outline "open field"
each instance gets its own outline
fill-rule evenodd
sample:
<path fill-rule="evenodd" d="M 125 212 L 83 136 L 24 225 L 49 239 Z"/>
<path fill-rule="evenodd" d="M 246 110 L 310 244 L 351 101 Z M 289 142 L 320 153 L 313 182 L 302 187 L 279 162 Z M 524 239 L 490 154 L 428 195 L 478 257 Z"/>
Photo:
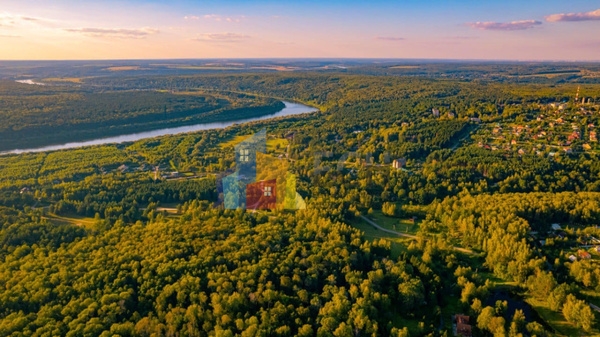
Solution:
<path fill-rule="evenodd" d="M 77 83 L 81 83 L 83 82 L 83 78 L 73 77 L 69 77 L 61 78 L 58 77 L 54 78 L 46 78 L 41 81 L 46 82 L 64 82 Z"/>
<path fill-rule="evenodd" d="M 366 215 L 374 221 L 379 225 L 387 229 L 392 230 L 403 233 L 412 234 L 416 234 L 419 229 L 419 221 L 414 222 L 410 219 L 402 218 L 390 217 L 385 215 L 379 210 L 374 210 L 372 214 Z"/>
<path fill-rule="evenodd" d="M 120 71 L 126 71 L 139 70 L 142 68 L 138 66 L 117 66 L 113 67 L 106 68 L 106 70 L 107 70 L 115 72 Z"/>
<path fill-rule="evenodd" d="M 58 215 L 51 213 L 47 213 L 45 216 L 48 220 L 54 223 L 61 224 L 69 224 L 88 228 L 94 225 L 96 221 L 94 218 L 75 215 L 68 215 L 70 216 L 62 215 Z"/>
<path fill-rule="evenodd" d="M 579 330 L 572 324 L 566 321 L 561 313 L 553 311 L 549 308 L 547 303 L 545 301 L 541 301 L 531 298 L 529 298 L 525 301 L 530 304 L 533 308 L 540 316 L 547 323 L 558 333 L 558 336 L 575 336 L 579 335 Z"/>

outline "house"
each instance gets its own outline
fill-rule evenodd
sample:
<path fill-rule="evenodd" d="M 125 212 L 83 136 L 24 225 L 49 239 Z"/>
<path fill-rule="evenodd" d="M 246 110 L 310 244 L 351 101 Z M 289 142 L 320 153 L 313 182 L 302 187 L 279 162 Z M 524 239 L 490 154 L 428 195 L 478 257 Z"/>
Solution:
<path fill-rule="evenodd" d="M 596 246 L 595 248 L 596 252 L 600 253 L 600 246 Z"/>
<path fill-rule="evenodd" d="M 24 187 L 20 190 L 20 194 L 22 194 L 27 193 L 31 191 L 29 187 Z"/>
<path fill-rule="evenodd" d="M 592 149 L 592 148 L 589 144 L 585 143 L 587 144 L 583 144 L 582 147 L 584 150 L 588 151 Z"/>
<path fill-rule="evenodd" d="M 571 142 L 580 138 L 580 136 L 578 132 L 577 131 L 573 131 L 573 133 L 571 133 L 568 137 L 568 141 L 572 141 Z"/>
<path fill-rule="evenodd" d="M 591 131 L 590 130 L 589 135 L 590 142 L 597 142 L 597 135 L 596 131 Z"/>
<path fill-rule="evenodd" d="M 513 139 L 512 141 L 511 139 L 511 145 L 516 145 L 517 144 L 517 140 Z"/>
<path fill-rule="evenodd" d="M 129 171 L 129 167 L 126 165 L 124 164 L 120 166 L 117 169 L 119 172 L 124 173 Z"/>
<path fill-rule="evenodd" d="M 246 185 L 246 208 L 253 210 L 276 210 L 277 196 L 276 190 L 277 184 L 275 179 L 271 180 L 266 180 L 253 183 Z"/>
<path fill-rule="evenodd" d="M 591 258 L 591 254 L 588 252 L 583 250 L 579 250 L 578 253 L 579 258 L 584 259 L 589 259 Z"/>
<path fill-rule="evenodd" d="M 579 251 L 578 252 L 578 257 L 582 259 L 591 259 L 591 254 L 587 251 L 581 250 Z"/>
<path fill-rule="evenodd" d="M 571 255 L 567 258 L 572 262 L 578 261 L 577 260 L 577 258 L 573 255 Z"/>
<path fill-rule="evenodd" d="M 472 336 L 472 327 L 469 323 L 471 317 L 460 314 L 457 314 L 453 316 L 453 331 L 455 336 L 470 337 Z"/>
<path fill-rule="evenodd" d="M 432 112 L 433 117 L 440 117 L 440 111 L 438 109 L 434 108 L 433 107 Z"/>
<path fill-rule="evenodd" d="M 473 117 L 469 119 L 471 120 L 469 121 L 477 123 L 481 123 L 481 119 L 477 117 Z"/>
<path fill-rule="evenodd" d="M 552 230 L 556 231 L 561 230 L 561 226 L 557 223 L 553 223 L 551 226 Z"/>
<path fill-rule="evenodd" d="M 453 119 L 455 116 L 456 115 L 452 112 L 448 112 L 447 116 L 449 117 L 447 118 Z"/>
<path fill-rule="evenodd" d="M 525 150 L 521 148 L 518 150 L 518 154 L 520 155 L 524 155 L 525 154 Z"/>
<path fill-rule="evenodd" d="M 406 158 L 400 158 L 395 160 L 394 160 L 392 164 L 393 168 L 397 169 L 401 169 L 402 167 L 406 166 Z"/>

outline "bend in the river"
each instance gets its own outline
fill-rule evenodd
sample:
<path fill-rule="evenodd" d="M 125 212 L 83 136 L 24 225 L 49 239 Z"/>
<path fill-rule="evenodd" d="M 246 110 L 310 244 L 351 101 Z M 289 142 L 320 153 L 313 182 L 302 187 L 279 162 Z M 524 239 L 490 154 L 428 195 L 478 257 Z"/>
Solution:
<path fill-rule="evenodd" d="M 281 117 L 301 114 L 310 112 L 314 112 L 319 109 L 301 104 L 282 101 L 286 107 L 274 114 L 266 115 L 258 117 L 222 122 L 202 123 L 193 125 L 167 128 L 143 132 L 135 133 L 86 141 L 66 143 L 67 144 L 52 145 L 36 148 L 20 149 L 16 149 L 4 152 L 0 152 L 0 155 L 7 154 L 13 154 L 51 151 L 76 148 L 95 145 L 100 145 L 118 143 L 131 142 L 143 139 L 167 135 L 172 135 L 199 131 L 203 130 L 218 129 L 225 128 L 232 125 L 237 124 L 263 120 L 277 117 Z"/>

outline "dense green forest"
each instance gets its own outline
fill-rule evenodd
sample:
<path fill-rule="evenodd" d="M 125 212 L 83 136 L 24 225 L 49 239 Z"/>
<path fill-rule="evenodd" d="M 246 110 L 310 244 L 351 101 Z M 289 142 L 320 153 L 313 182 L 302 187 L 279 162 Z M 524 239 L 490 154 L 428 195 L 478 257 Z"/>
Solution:
<path fill-rule="evenodd" d="M 583 96 L 598 99 L 600 86 L 589 84 L 525 84 L 398 76 L 306 72 L 290 74 L 245 74 L 165 76 L 111 76 L 86 79 L 80 86 L 22 87 L 23 111 L 47 104 L 52 109 L 97 102 L 98 110 L 87 115 L 71 114 L 72 125 L 96 115 L 109 121 L 158 118 L 146 107 L 158 107 L 159 114 L 180 112 L 196 104 L 217 104 L 263 106 L 286 99 L 318 106 L 321 111 L 188 134 L 166 136 L 129 143 L 50 152 L 0 156 L 0 335 L 13 336 L 164 336 L 452 336 L 452 315 L 468 314 L 474 336 L 563 336 L 599 334 L 594 306 L 600 306 L 599 254 L 595 244 L 600 234 L 600 149 L 591 134 L 600 123 L 598 105 L 573 101 L 578 85 Z M 307 210 L 259 212 L 225 210 L 219 205 L 218 178 L 235 166 L 234 144 L 266 127 L 268 155 L 288 161 L 299 193 L 307 202 Z M 15 117 L 15 126 L 25 120 L 45 126 L 43 117 Z M 392 167 L 393 160 L 403 163 L 401 168 Z M 118 115 L 98 113 L 115 109 Z"/>
<path fill-rule="evenodd" d="M 0 81 L 0 116 L 4 122 L 0 127 L 0 136 L 3 140 L 0 146 L 0 150 L 47 145 L 63 142 L 71 142 L 174 126 L 234 120 L 272 114 L 282 109 L 285 105 L 278 100 L 249 96 L 242 94 L 218 95 L 196 92 L 176 92 L 164 90 L 124 91 L 113 91 L 88 87 L 37 85 Z"/>

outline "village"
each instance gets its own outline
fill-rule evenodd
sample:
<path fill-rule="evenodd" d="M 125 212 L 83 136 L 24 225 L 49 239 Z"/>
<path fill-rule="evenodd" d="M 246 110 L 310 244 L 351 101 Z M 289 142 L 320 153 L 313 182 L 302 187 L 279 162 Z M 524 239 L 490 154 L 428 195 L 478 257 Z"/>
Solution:
<path fill-rule="evenodd" d="M 575 102 L 555 102 L 547 104 L 533 103 L 525 108 L 532 112 L 518 116 L 512 122 L 482 124 L 480 128 L 473 136 L 476 146 L 492 151 L 502 151 L 519 155 L 533 154 L 545 157 L 553 157 L 567 154 L 587 152 L 596 154 L 599 150 L 597 130 L 600 120 L 599 106 L 593 103 L 591 98 L 576 98 Z"/>

